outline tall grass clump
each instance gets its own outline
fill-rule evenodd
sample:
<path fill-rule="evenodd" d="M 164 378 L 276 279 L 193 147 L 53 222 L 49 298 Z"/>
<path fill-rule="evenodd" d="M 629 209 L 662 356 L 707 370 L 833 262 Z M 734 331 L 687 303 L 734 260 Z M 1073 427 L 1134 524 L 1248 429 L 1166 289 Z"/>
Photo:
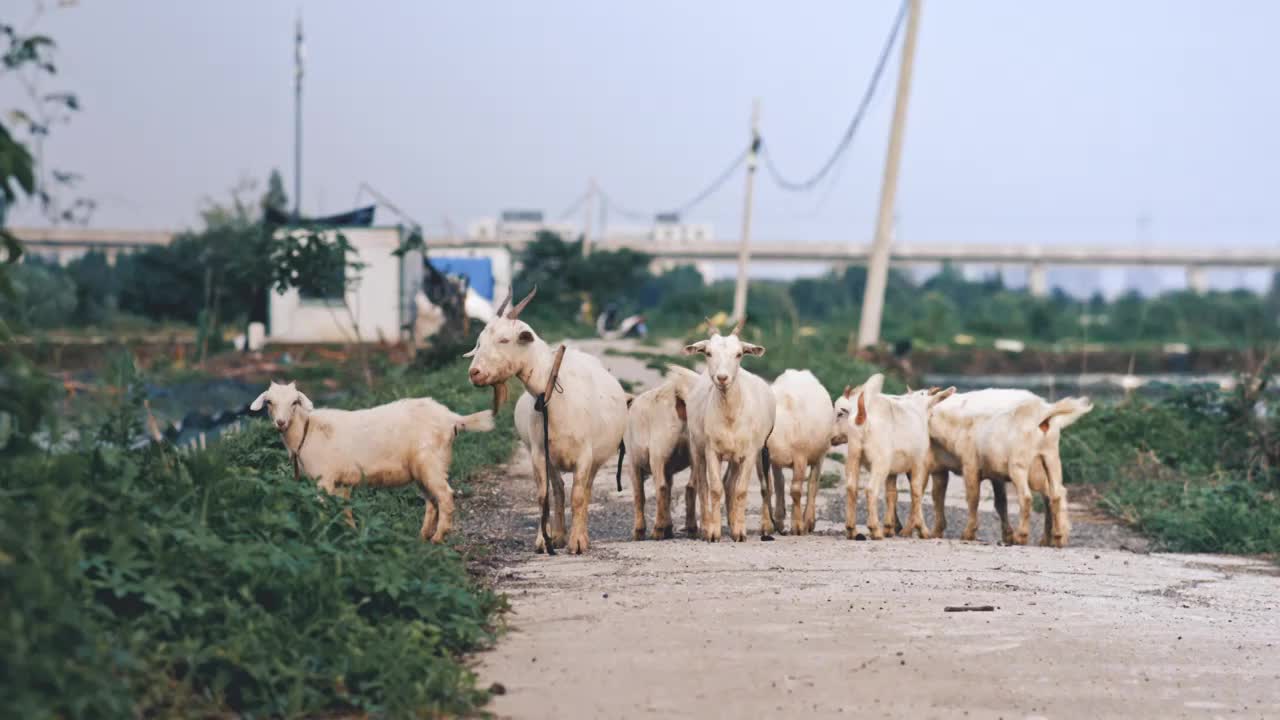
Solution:
<path fill-rule="evenodd" d="M 1230 393 L 1211 385 L 1176 391 L 1158 400 L 1134 397 L 1114 405 L 1098 407 L 1063 435 L 1061 449 L 1067 482 L 1102 484 L 1102 506 L 1153 538 L 1161 549 L 1185 552 L 1216 552 L 1250 554 L 1280 554 L 1280 417 L 1274 396 L 1264 394 L 1265 384 L 1256 378 L 1246 378 Z"/>
<path fill-rule="evenodd" d="M 0 698 L 7 716 L 27 718 L 244 716 L 248 717 L 370 714 L 393 717 L 466 714 L 486 699 L 460 656 L 488 644 L 501 599 L 469 578 L 462 557 L 450 547 L 421 544 L 416 537 L 422 502 L 413 491 L 356 491 L 350 503 L 359 527 L 352 529 L 343 522 L 344 501 L 319 498 L 313 482 L 296 482 L 279 438 L 263 421 L 201 453 L 187 454 L 159 444 L 132 451 L 107 441 L 85 452 L 17 455 L 0 463 L 0 649 L 5 659 Z M 465 480 L 483 466 L 505 460 L 514 442 L 509 415 L 494 433 L 464 435 L 457 440 L 451 478 Z M 434 395 L 463 413 L 484 407 L 488 395 L 450 391 L 466 373 L 457 362 L 430 374 L 399 377 L 400 388 Z"/>

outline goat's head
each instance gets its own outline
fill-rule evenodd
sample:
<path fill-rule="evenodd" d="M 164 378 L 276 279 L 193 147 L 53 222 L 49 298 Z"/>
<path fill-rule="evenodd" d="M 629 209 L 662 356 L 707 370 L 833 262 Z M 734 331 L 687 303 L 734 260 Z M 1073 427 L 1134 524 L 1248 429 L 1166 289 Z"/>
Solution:
<path fill-rule="evenodd" d="M 739 336 L 743 323 L 741 319 L 729 335 L 723 336 L 713 328 L 708 339 L 691 344 L 684 348 L 684 354 L 703 354 L 706 358 L 707 372 L 716 388 L 723 392 L 728 390 L 736 379 L 742 358 L 746 355 L 762 356 L 766 352 L 764 347 L 742 341 Z"/>
<path fill-rule="evenodd" d="M 313 404 L 307 396 L 298 390 L 294 381 L 287 384 L 273 381 L 266 391 L 262 392 L 250 405 L 250 410 L 256 412 L 261 410 L 265 407 L 277 430 L 281 432 L 286 432 L 300 409 L 304 415 L 314 409 Z"/>
<path fill-rule="evenodd" d="M 832 446 L 848 443 L 848 424 L 854 405 L 854 394 L 860 392 L 861 388 L 853 388 L 847 386 L 842 395 L 838 396 L 833 404 L 834 408 L 835 418 L 831 441 Z"/>
<path fill-rule="evenodd" d="M 474 386 L 493 386 L 497 394 L 499 387 L 505 388 L 505 381 L 518 373 L 528 365 L 530 349 L 539 338 L 528 324 L 518 318 L 520 314 L 534 297 L 537 291 L 536 286 L 523 300 L 504 315 L 504 311 L 512 298 L 510 294 L 499 307 L 495 317 L 488 322 L 479 336 L 475 347 L 463 356 L 471 359 L 469 370 L 469 378 Z"/>

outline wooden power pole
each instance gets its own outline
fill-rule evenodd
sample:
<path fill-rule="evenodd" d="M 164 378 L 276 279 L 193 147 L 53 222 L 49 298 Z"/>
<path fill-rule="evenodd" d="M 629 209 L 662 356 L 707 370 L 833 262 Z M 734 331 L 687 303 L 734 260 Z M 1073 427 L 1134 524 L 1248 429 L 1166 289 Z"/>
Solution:
<path fill-rule="evenodd" d="M 760 101 L 756 98 L 753 102 L 751 120 L 751 145 L 747 161 L 746 185 L 743 220 L 740 243 L 732 319 L 736 322 L 745 319 L 749 276 L 748 269 L 750 254 L 750 230 L 752 213 L 754 177 L 758 160 L 758 152 L 760 144 L 759 125 Z"/>
<path fill-rule="evenodd" d="M 916 43 L 922 0 L 910 0 L 906 34 L 904 43 L 893 118 L 882 184 L 882 192 L 874 241 L 870 256 L 858 335 L 858 347 L 862 349 L 879 343 L 893 229 L 893 219 L 899 170 Z"/>
<path fill-rule="evenodd" d="M 583 253 L 584 257 L 590 256 L 592 249 L 592 221 L 594 209 L 594 202 L 596 195 L 596 183 L 593 177 L 589 182 L 585 203 L 583 238 Z"/>

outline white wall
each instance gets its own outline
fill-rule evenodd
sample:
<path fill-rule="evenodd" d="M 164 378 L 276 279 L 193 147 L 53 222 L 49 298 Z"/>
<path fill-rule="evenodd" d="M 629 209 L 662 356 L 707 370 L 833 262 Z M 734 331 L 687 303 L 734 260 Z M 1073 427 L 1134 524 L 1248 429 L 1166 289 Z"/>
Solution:
<path fill-rule="evenodd" d="M 358 259 L 366 266 L 356 273 L 348 270 L 346 301 L 358 320 L 361 340 L 374 343 L 382 338 L 393 343 L 400 337 L 400 304 L 401 260 L 391 254 L 399 245 L 399 231 L 395 228 L 342 228 L 342 232 L 359 254 Z M 346 309 L 341 302 L 305 299 L 300 298 L 296 289 L 282 294 L 272 291 L 269 300 L 270 326 L 269 342 L 324 343 L 349 342 L 356 337 Z"/>

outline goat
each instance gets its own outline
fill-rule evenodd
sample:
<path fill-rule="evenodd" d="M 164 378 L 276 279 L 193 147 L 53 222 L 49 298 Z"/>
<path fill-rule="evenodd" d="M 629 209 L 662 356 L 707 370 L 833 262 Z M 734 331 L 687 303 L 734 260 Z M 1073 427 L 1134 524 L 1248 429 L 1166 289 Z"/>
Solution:
<path fill-rule="evenodd" d="M 707 365 L 706 372 L 694 378 L 683 375 L 669 378 L 676 380 L 677 396 L 686 402 L 690 443 L 692 451 L 691 466 L 702 514 L 701 537 L 713 543 L 721 538 L 721 502 L 726 501 L 730 535 L 735 542 L 746 539 L 745 520 L 747 486 L 774 425 L 775 399 L 765 380 L 739 367 L 744 355 L 763 356 L 765 347 L 742 341 L 739 336 L 743 324 L 740 320 L 729 336 L 722 336 L 712 328 L 709 338 L 686 346 L 683 353 L 705 355 Z M 774 530 L 769 506 L 770 490 L 766 474 L 762 484 L 762 535 L 767 536 Z M 721 463 L 728 463 L 727 470 L 721 475 Z"/>
<path fill-rule="evenodd" d="M 980 481 L 985 477 L 997 483 L 1012 481 L 1019 497 L 1020 523 L 1007 539 L 1016 545 L 1028 542 L 1032 489 L 1041 492 L 1049 500 L 1046 512 L 1046 543 L 1061 547 L 1066 544 L 1070 528 L 1058 449 L 1060 432 L 1093 409 L 1087 398 L 1067 398 L 1052 404 L 1027 391 L 985 390 L 958 395 L 938 405 L 930 416 L 930 427 L 934 502 L 944 501 L 948 471 L 960 472 L 965 479 L 969 518 L 961 539 L 971 540 L 976 538 Z M 1003 487 L 998 487 L 997 494 L 1003 494 Z"/>
<path fill-rule="evenodd" d="M 816 499 L 822 464 L 830 447 L 828 433 L 834 422 L 833 404 L 826 390 L 810 371 L 787 369 L 770 385 L 776 401 L 776 412 L 773 430 L 767 441 L 771 468 L 759 467 L 762 485 L 766 484 L 762 474 L 772 470 L 776 501 L 771 517 L 780 531 L 785 524 L 785 488 L 783 468 L 792 469 L 791 491 L 792 505 L 791 533 L 801 535 L 812 532 L 816 523 Z M 808 484 L 806 501 L 802 511 L 801 496 L 807 473 Z"/>
<path fill-rule="evenodd" d="M 870 470 L 866 489 L 867 521 L 870 537 L 881 540 L 885 535 L 879 519 L 878 494 L 883 486 L 886 494 L 886 519 L 891 531 L 896 519 L 896 475 L 910 472 L 911 506 L 908 521 L 899 534 L 905 537 L 916 531 L 923 539 L 931 536 L 923 518 L 922 497 L 928 470 L 930 444 L 928 419 L 931 408 L 955 392 L 954 386 L 934 394 L 910 393 L 901 397 L 881 394 L 884 376 L 876 373 L 859 388 L 847 387 L 835 404 L 836 418 L 832 441 L 845 437 L 849 443 L 845 467 L 846 485 L 846 533 L 849 538 L 856 536 L 856 500 L 862 467 Z"/>
<path fill-rule="evenodd" d="M 395 487 L 416 481 L 426 502 L 420 539 L 440 543 L 452 527 L 454 504 L 448 476 L 453 440 L 462 431 L 489 431 L 495 427 L 491 410 L 462 416 L 430 398 L 410 398 L 363 410 L 314 409 L 313 402 L 292 383 L 284 384 L 274 382 L 249 405 L 254 412 L 266 408 L 299 470 L 315 479 L 322 490 L 333 496 L 349 497 L 351 488 L 361 483 L 374 487 Z M 355 522 L 347 509 L 348 524 Z"/>
<path fill-rule="evenodd" d="M 644 478 L 650 474 L 654 479 L 657 506 L 653 531 L 653 539 L 666 539 L 674 536 L 670 512 L 673 475 L 690 467 L 690 452 L 685 401 L 677 396 L 677 383 L 695 380 L 698 373 L 674 366 L 669 371 L 680 379 L 668 381 L 635 397 L 629 405 L 627 429 L 624 436 L 625 455 L 631 474 L 634 512 L 633 539 L 644 539 L 646 527 L 644 507 Z M 696 506 L 694 482 L 692 476 L 685 489 L 686 531 L 696 535 L 698 523 L 695 513 Z"/>
<path fill-rule="evenodd" d="M 472 358 L 468 374 L 473 386 L 493 386 L 495 409 L 505 398 L 506 379 L 517 376 L 527 393 L 516 405 L 516 421 L 529 447 L 540 505 L 547 501 L 549 485 L 556 486 L 556 508 L 551 518 L 550 538 L 554 548 L 567 546 L 569 551 L 578 555 L 589 548 L 588 512 L 593 481 L 599 470 L 619 448 L 626 426 L 626 392 L 597 358 L 572 348 L 565 351 L 556 388 L 548 388 L 554 352 L 519 316 L 536 294 L 536 287 L 528 296 L 504 315 L 510 296 L 500 305 L 495 317 L 480 334 L 475 348 L 463 356 Z M 541 442 L 527 440 L 543 436 L 543 417 L 535 409 L 533 397 L 547 393 L 550 398 L 549 456 L 555 471 L 547 478 L 546 451 Z M 558 472 L 573 472 L 572 526 L 565 542 L 563 485 Z M 535 550 L 546 551 L 541 531 L 535 542 Z"/>

